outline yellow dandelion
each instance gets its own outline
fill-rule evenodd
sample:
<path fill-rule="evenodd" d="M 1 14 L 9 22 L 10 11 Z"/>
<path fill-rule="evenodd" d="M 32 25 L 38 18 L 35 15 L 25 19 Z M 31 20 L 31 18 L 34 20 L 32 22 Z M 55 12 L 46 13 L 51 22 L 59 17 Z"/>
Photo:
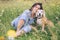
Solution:
<path fill-rule="evenodd" d="M 16 37 L 16 33 L 15 30 L 8 30 L 7 35 L 8 36 L 12 37 Z"/>

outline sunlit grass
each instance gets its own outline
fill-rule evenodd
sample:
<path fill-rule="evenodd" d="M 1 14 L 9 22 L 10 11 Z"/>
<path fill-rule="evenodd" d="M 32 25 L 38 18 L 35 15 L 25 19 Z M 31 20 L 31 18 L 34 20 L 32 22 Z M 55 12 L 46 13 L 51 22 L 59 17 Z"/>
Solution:
<path fill-rule="evenodd" d="M 53 22 L 56 27 L 54 28 L 50 28 L 50 30 L 49 30 L 47 26 L 45 29 L 46 30 L 48 34 L 46 34 L 43 32 L 41 32 L 41 28 L 40 26 L 39 29 L 40 27 L 39 31 L 38 29 L 39 33 L 37 33 L 33 31 L 20 37 L 14 39 L 17 40 L 51 40 L 51 37 L 53 38 L 55 35 L 57 38 L 57 40 L 60 40 L 60 27 L 59 23 L 60 19 L 60 9 L 59 0 L 57 0 L 57 4 L 54 0 L 49 2 L 48 0 L 48 3 L 43 3 L 43 7 L 46 12 L 46 14 L 47 18 Z M 1 3 L 0 8 L 0 36 L 5 36 L 6 37 L 6 32 L 11 29 L 15 29 L 11 26 L 11 21 L 15 18 L 19 16 L 25 9 L 29 9 L 34 2 L 35 4 L 35 1 L 22 1 L 24 0 L 15 2 L 7 3 Z M 54 31 L 54 33 L 53 37 L 52 37 L 52 33 L 50 32 L 51 29 L 53 33 Z M 58 17 L 57 21 L 56 18 L 56 17 Z M 40 2 L 40 1 L 39 0 L 39 2 Z M 8 39 L 6 39 L 6 40 L 7 40 Z"/>

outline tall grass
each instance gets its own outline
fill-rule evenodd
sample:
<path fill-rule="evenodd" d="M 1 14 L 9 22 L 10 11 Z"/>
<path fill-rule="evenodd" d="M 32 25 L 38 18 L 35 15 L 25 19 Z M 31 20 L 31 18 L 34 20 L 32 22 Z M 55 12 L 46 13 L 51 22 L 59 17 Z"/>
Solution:
<path fill-rule="evenodd" d="M 52 0 L 47 2 L 47 3 L 43 3 L 43 7 L 46 12 L 46 16 L 48 19 L 51 20 L 54 24 L 55 25 L 55 28 L 50 28 L 50 30 L 48 29 L 48 27 L 45 28 L 46 31 L 47 31 L 48 34 L 46 34 L 44 32 L 41 32 L 41 27 L 39 26 L 40 29 L 38 29 L 39 33 L 36 33 L 36 32 L 32 31 L 29 33 L 22 36 L 21 37 L 15 38 L 15 40 L 60 40 L 60 26 L 58 22 L 60 22 L 60 5 L 59 5 L 59 2 L 58 2 L 59 0 L 57 0 L 57 4 L 56 1 L 53 1 Z M 11 24 L 10 24 L 12 20 L 20 15 L 26 9 L 29 9 L 33 3 L 36 3 L 34 1 L 17 1 L 17 2 L 14 2 L 14 3 L 12 2 L 12 3 L 1 3 L 1 5 L 0 5 L 0 36 L 6 36 L 6 33 L 9 29 L 15 29 L 11 26 Z M 56 20 L 56 17 L 58 17 L 58 19 Z M 39 2 L 42 1 L 40 0 Z M 7 40 L 7 38 L 6 39 Z M 53 32 L 53 33 L 52 33 Z M 52 35 L 53 34 L 53 35 Z"/>

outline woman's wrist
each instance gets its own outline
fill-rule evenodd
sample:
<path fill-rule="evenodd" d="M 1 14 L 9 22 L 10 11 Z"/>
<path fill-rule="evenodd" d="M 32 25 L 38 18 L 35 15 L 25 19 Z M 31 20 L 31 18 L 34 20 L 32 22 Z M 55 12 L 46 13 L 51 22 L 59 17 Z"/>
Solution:
<path fill-rule="evenodd" d="M 17 28 L 16 32 L 17 32 L 21 29 Z"/>

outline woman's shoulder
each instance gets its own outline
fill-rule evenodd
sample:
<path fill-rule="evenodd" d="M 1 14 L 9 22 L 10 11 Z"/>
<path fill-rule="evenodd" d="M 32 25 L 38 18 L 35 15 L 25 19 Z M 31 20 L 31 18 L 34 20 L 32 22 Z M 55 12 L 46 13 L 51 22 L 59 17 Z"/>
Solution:
<path fill-rule="evenodd" d="M 31 12 L 29 11 L 31 10 L 28 9 L 24 10 L 24 12 Z"/>
<path fill-rule="evenodd" d="M 27 9 L 22 13 L 25 15 L 31 16 L 29 15 L 31 15 L 31 11 L 28 9 Z"/>

